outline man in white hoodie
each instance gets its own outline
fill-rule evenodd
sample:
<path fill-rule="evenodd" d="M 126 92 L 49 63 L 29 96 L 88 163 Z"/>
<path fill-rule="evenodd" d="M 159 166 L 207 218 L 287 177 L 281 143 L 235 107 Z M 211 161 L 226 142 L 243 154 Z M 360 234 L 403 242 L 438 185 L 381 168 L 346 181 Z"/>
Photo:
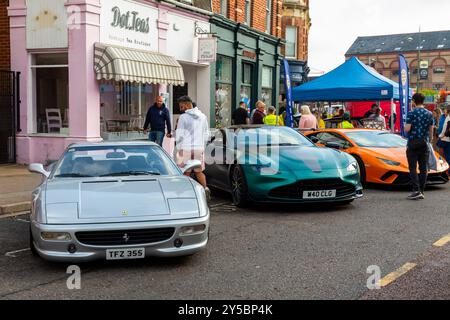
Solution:
<path fill-rule="evenodd" d="M 196 107 L 194 107 L 191 97 L 183 96 L 178 101 L 181 111 L 184 112 L 179 119 L 176 131 L 177 164 L 181 167 L 184 167 L 189 160 L 200 160 L 203 167 L 193 170 L 199 183 L 203 186 L 209 199 L 211 190 L 207 187 L 206 178 L 203 172 L 205 169 L 205 150 L 209 135 L 209 126 L 207 117 Z M 186 176 L 190 176 L 192 172 L 186 172 Z"/>

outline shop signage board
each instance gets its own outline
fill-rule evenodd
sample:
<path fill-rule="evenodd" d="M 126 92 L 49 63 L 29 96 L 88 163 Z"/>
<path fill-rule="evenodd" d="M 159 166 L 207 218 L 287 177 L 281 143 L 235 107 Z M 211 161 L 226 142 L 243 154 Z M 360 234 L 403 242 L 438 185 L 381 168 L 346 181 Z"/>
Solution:
<path fill-rule="evenodd" d="M 100 43 L 125 47 L 134 49 L 152 51 L 158 51 L 158 31 L 157 27 L 158 9 L 151 6 L 134 1 L 122 0 L 101 0 L 101 13 L 100 22 L 101 26 L 100 35 Z"/>
<path fill-rule="evenodd" d="M 26 20 L 27 40 L 27 49 L 56 48 L 68 48 L 68 17 L 65 6 L 66 0 L 26 0 L 27 14 Z"/>
<path fill-rule="evenodd" d="M 198 62 L 201 63 L 205 63 L 214 62 L 216 61 L 217 51 L 217 42 L 216 38 L 212 37 L 207 37 L 209 38 L 199 38 L 199 47 Z"/>

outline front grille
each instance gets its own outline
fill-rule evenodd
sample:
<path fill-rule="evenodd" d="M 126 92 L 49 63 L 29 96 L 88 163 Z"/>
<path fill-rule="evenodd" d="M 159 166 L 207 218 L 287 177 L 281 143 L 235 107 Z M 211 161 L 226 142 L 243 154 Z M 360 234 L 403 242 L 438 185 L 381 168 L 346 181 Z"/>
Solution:
<path fill-rule="evenodd" d="M 449 179 L 448 175 L 444 172 L 442 173 L 438 173 L 428 174 L 427 184 L 431 184 L 446 183 L 450 180 Z M 393 183 L 394 185 L 403 186 L 410 185 L 411 183 L 411 179 L 409 173 L 405 173 L 391 172 L 391 176 L 394 174 L 398 175 L 398 176 Z"/>
<path fill-rule="evenodd" d="M 354 185 L 346 183 L 339 179 L 322 179 L 318 180 L 310 180 L 298 181 L 297 183 L 290 185 L 274 189 L 270 192 L 270 196 L 273 197 L 287 199 L 303 199 L 303 191 L 308 191 L 336 190 L 336 197 L 338 198 L 352 195 L 356 192 L 356 188 Z"/>
<path fill-rule="evenodd" d="M 108 246 L 131 245 L 155 243 L 168 240 L 172 237 L 175 231 L 175 228 L 160 228 L 156 229 L 125 230 L 105 231 L 100 231 L 78 232 L 75 235 L 79 242 L 86 245 L 103 246 Z"/>

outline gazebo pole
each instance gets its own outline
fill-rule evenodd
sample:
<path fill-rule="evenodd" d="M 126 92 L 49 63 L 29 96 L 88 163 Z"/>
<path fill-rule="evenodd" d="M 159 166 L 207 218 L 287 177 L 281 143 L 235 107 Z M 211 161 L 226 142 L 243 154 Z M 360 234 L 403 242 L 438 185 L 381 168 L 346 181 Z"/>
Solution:
<path fill-rule="evenodd" d="M 394 109 L 396 109 L 396 105 L 394 104 L 394 100 L 392 97 L 391 102 L 391 122 L 390 124 L 391 128 L 391 132 L 394 133 L 395 131 L 395 123 L 394 114 L 396 110 Z"/>

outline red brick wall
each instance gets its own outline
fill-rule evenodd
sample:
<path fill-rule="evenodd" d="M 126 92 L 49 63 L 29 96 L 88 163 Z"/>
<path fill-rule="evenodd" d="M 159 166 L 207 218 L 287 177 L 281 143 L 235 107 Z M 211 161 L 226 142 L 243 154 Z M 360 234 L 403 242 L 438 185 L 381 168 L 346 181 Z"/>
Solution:
<path fill-rule="evenodd" d="M 8 0 L 0 0 L 0 70 L 10 70 L 10 43 L 9 18 L 7 12 Z"/>
<path fill-rule="evenodd" d="M 266 32 L 266 0 L 252 0 L 251 11 L 252 11 L 251 15 L 252 19 L 251 27 L 260 31 Z M 280 14 L 282 10 L 282 0 L 272 0 L 271 17 L 271 27 L 270 34 L 279 37 L 281 36 L 281 18 Z M 245 0 L 228 0 L 228 18 L 240 23 L 245 23 Z M 214 13 L 220 14 L 220 0 L 212 0 L 213 8 Z"/>

